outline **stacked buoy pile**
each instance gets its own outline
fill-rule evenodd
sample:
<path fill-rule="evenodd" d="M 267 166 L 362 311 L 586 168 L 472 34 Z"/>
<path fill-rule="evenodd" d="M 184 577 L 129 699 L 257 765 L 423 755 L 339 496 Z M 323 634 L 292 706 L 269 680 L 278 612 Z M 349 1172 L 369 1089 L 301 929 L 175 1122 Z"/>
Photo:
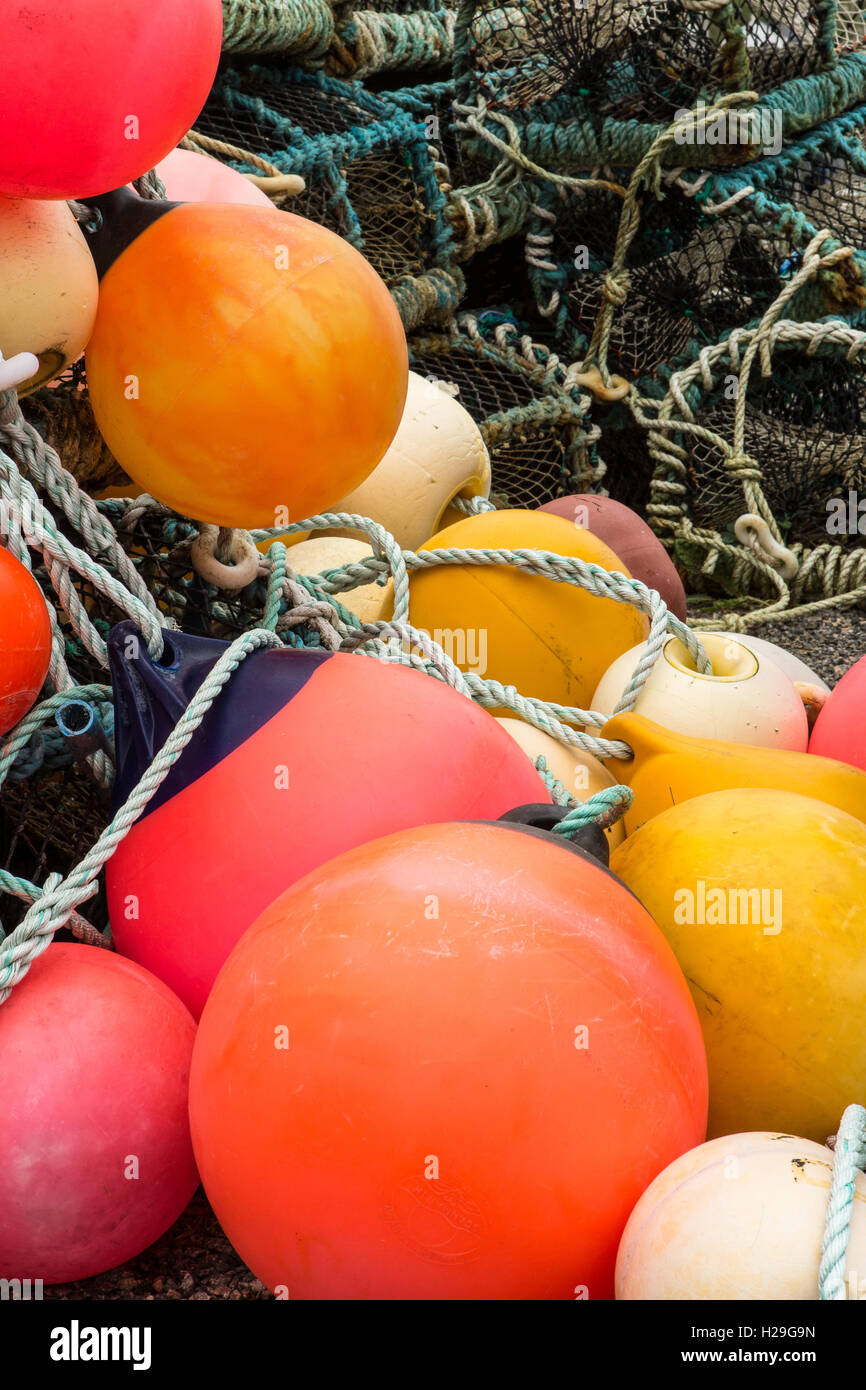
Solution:
<path fill-rule="evenodd" d="M 177 1220 L 200 1182 L 230 1243 L 272 1294 L 293 1299 L 847 1298 L 866 1245 L 866 1054 L 858 1012 L 866 981 L 866 754 L 862 726 L 866 657 L 831 691 L 809 667 L 735 617 L 690 627 L 684 577 L 749 588 L 739 544 L 764 576 L 763 619 L 810 595 L 803 545 L 778 531 L 778 498 L 750 451 L 773 437 L 855 487 L 843 450 L 820 450 L 819 425 L 793 411 L 797 351 L 851 364 L 861 347 L 862 253 L 801 216 L 783 189 L 808 182 L 805 116 L 832 123 L 860 98 L 857 41 L 842 52 L 820 4 L 789 21 L 787 53 L 760 67 L 766 109 L 784 111 L 785 161 L 712 210 L 660 171 L 679 131 L 705 129 L 716 65 L 713 45 L 747 66 L 755 35 L 727 5 L 677 5 L 648 40 L 643 7 L 588 5 L 565 37 L 594 61 L 565 70 L 555 10 L 531 4 L 378 8 L 279 0 L 89 0 L 45 16 L 13 0 L 4 35 L 12 78 L 0 94 L 0 1047 L 4 1084 L 0 1280 L 87 1280 L 136 1257 Z M 637 436 L 660 462 L 641 513 L 613 496 L 618 439 Z M 578 225 L 596 240 L 579 285 L 558 268 Z M 717 475 L 734 477 L 751 509 L 734 542 L 710 527 L 743 523 Z M 754 363 L 764 373 L 764 435 L 743 409 Z M 856 414 L 857 382 L 828 368 L 841 422 Z M 823 127 L 820 148 L 854 156 L 855 126 Z M 717 374 L 726 360 L 734 374 L 729 421 Z M 662 77 L 646 62 L 663 38 L 672 55 Z M 65 101 L 63 122 L 43 102 L 47 80 Z"/>

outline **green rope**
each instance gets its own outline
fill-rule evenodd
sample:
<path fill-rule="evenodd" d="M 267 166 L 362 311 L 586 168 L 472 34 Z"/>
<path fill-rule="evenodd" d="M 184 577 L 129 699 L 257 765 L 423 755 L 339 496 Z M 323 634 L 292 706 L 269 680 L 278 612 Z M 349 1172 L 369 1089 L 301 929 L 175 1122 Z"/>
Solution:
<path fill-rule="evenodd" d="M 223 51 L 237 53 L 303 53 L 311 57 L 321 56 L 326 53 L 333 39 L 335 29 L 333 12 L 328 0 L 223 0 Z"/>

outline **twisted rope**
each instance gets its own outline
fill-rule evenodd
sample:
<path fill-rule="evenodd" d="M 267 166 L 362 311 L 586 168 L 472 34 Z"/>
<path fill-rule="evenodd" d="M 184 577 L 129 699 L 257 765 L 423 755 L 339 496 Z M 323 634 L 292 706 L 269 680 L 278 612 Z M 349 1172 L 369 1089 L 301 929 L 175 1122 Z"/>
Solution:
<path fill-rule="evenodd" d="M 845 1110 L 835 1142 L 834 1166 L 822 1243 L 822 1252 L 819 1273 L 819 1296 L 821 1300 L 846 1300 L 845 1278 L 847 1253 L 858 1176 L 866 1167 L 866 1109 L 856 1103 Z"/>
<path fill-rule="evenodd" d="M 694 544 L 706 555 L 702 571 L 710 576 L 723 556 L 733 564 L 736 589 L 747 594 L 757 581 L 777 597 L 756 611 L 711 621 L 705 626 L 745 631 L 751 626 L 832 607 L 847 606 L 866 596 L 866 551 L 826 545 L 809 549 L 798 543 L 783 547 L 781 531 L 763 492 L 761 463 L 745 452 L 749 380 L 757 362 L 764 378 L 772 374 L 773 355 L 778 346 L 797 346 L 807 357 L 828 349 L 838 350 L 851 362 L 866 350 L 866 335 L 836 318 L 817 323 L 786 320 L 781 315 L 802 286 L 822 272 L 851 259 L 851 248 L 835 246 L 825 251 L 831 233 L 822 229 L 810 242 L 803 254 L 801 265 L 755 328 L 734 330 L 723 342 L 701 349 L 693 363 L 672 375 L 662 403 L 631 395 L 630 404 L 635 421 L 647 431 L 649 451 L 656 464 L 647 516 L 660 536 L 669 546 L 677 536 Z M 695 527 L 683 508 L 689 492 L 688 449 L 673 436 L 709 443 L 742 486 L 745 511 L 763 521 L 773 546 L 762 545 L 756 534 L 744 544 L 731 545 L 715 532 Z M 732 442 L 695 421 L 694 390 L 714 391 L 718 373 L 729 367 L 738 374 Z M 800 602 L 818 590 L 822 596 L 811 602 Z M 787 565 L 794 572 L 786 577 L 781 570 Z"/>
<path fill-rule="evenodd" d="M 335 26 L 333 12 L 326 0 L 223 0 L 223 26 L 222 47 L 224 52 L 249 53 L 304 53 L 315 59 L 326 53 L 333 39 Z"/>

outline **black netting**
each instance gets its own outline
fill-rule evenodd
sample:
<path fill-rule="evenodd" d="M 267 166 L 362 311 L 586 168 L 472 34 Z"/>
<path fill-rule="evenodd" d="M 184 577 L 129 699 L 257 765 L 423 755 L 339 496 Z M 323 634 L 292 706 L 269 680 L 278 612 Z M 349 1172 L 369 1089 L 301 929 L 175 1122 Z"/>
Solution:
<path fill-rule="evenodd" d="M 866 490 L 866 367 L 840 356 L 813 356 L 776 349 L 772 377 L 764 379 L 756 369 L 748 385 L 744 450 L 760 466 L 762 490 L 784 536 L 809 544 L 827 542 L 828 502 L 838 497 L 847 500 L 849 489 L 861 494 Z M 725 466 L 722 452 L 708 441 L 688 441 L 688 511 L 698 526 L 724 532 L 745 510 L 742 486 Z M 703 404 L 696 421 L 732 442 L 734 421 L 734 377 L 729 377 Z M 834 543 L 846 543 L 846 536 L 833 537 Z"/>
<path fill-rule="evenodd" d="M 610 369 L 629 378 L 645 374 L 687 352 L 691 344 L 715 343 L 727 328 L 747 324 L 766 310 L 779 292 L 787 242 L 780 235 L 733 210 L 730 216 L 710 218 L 695 201 L 673 186 L 661 202 L 648 195 L 642 203 L 640 228 L 628 252 L 629 279 L 625 301 L 615 309 L 608 348 Z M 606 189 L 591 189 L 556 203 L 550 261 L 565 272 L 566 288 L 552 316 L 565 350 L 577 355 L 589 340 L 602 307 L 622 209 L 622 198 Z M 540 308 L 550 307 L 559 278 L 536 268 L 533 277 Z"/>
<path fill-rule="evenodd" d="M 50 872 L 68 873 L 90 849 L 109 821 L 109 793 L 100 788 L 85 768 L 73 765 L 62 769 L 38 772 L 22 780 L 8 775 L 0 791 L 0 868 L 37 886 L 42 885 Z M 6 934 L 21 921 L 29 903 L 5 893 L 0 896 L 0 926 Z M 101 888 L 99 894 L 81 906 L 81 914 L 96 927 L 103 930 L 109 921 L 104 894 Z M 71 939 L 60 933 L 56 939 Z"/>
<path fill-rule="evenodd" d="M 822 70 L 833 45 L 821 36 L 831 4 L 813 0 L 762 0 L 758 3 L 685 9 L 679 0 L 524 0 L 504 6 L 497 0 L 480 0 L 469 35 L 470 55 L 479 87 L 488 99 L 504 107 L 519 108 L 565 95 L 593 116 L 666 123 L 677 111 L 725 92 L 751 89 L 761 94 L 788 80 Z M 847 25 L 841 40 L 852 47 L 858 40 L 855 20 Z"/>
<path fill-rule="evenodd" d="M 791 204 L 796 210 L 806 216 L 816 229 L 827 229 L 840 240 L 859 248 L 866 247 L 866 175 L 854 162 L 858 152 L 862 160 L 866 154 L 866 133 L 862 129 L 850 137 L 850 146 L 855 158 L 849 157 L 846 147 L 829 142 L 826 148 L 822 146 L 797 151 L 797 157 L 780 162 L 777 175 L 766 187 L 775 202 Z"/>
<path fill-rule="evenodd" d="M 457 349 L 443 353 L 414 350 L 410 339 L 412 370 L 458 387 L 457 399 L 480 426 L 490 452 L 492 475 L 491 500 L 500 506 L 535 507 L 572 491 L 572 430 L 567 423 L 553 424 L 533 418 L 531 407 L 537 403 L 542 393 L 538 386 L 520 372 L 489 358 Z M 504 427 L 498 418 L 508 411 L 524 411 L 524 419 Z"/>
<path fill-rule="evenodd" d="M 331 82 L 326 86 L 289 80 L 285 75 L 259 65 L 249 71 L 235 69 L 213 92 L 196 124 L 196 132 L 269 160 L 280 157 L 280 167 L 296 168 L 306 180 L 306 191 L 286 204 L 292 210 L 355 242 L 386 282 L 422 274 L 435 257 L 442 230 L 416 166 L 417 152 L 408 151 L 400 131 L 389 137 L 386 129 L 368 148 L 344 151 L 338 141 L 353 130 L 362 131 L 377 123 L 387 125 L 394 108 L 373 112 L 353 98 L 351 87 Z M 312 163 L 309 158 L 311 143 L 323 137 L 335 137 L 331 149 L 326 138 Z"/>

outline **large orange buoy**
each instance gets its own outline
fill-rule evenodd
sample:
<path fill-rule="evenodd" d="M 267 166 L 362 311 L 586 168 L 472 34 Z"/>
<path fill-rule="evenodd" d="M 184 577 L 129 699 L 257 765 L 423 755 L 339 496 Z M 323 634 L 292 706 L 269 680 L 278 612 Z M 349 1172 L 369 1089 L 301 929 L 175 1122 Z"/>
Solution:
<path fill-rule="evenodd" d="M 4 1076 L 0 1126 L 0 1169 L 3 1175 L 3 1198 L 0 1204 L 0 1278 L 36 1279 L 55 1284 L 90 1277 L 137 1256 L 172 1224 L 191 1198 L 198 1182 L 187 1120 L 188 1077 L 195 1026 L 188 1012 L 165 985 L 133 963 L 95 947 L 51 943 L 0 1007 L 0 1067 Z"/>
<path fill-rule="evenodd" d="M 612 1297 L 616 1251 L 630 1208 L 663 1165 L 703 1138 L 706 1114 L 706 1066 L 697 1018 L 685 981 L 658 929 L 637 900 L 597 861 L 542 831 L 506 824 L 462 823 L 414 829 L 364 845 L 315 870 L 272 904 L 243 938 L 223 968 L 202 1016 L 193 1057 L 189 1103 L 194 1146 L 208 1197 L 236 1250 L 272 1291 L 292 1299 L 602 1299 Z"/>
<path fill-rule="evenodd" d="M 0 735 L 11 729 L 29 710 L 38 696 L 48 671 L 51 651 L 51 629 L 48 609 L 40 588 L 32 576 L 12 554 L 0 545 Z"/>
<path fill-rule="evenodd" d="M 28 4 L 12 2 L 3 6 L 2 43 L 3 81 L 0 90 L 0 195 L 66 200 L 103 193 L 141 175 L 163 158 L 192 126 L 207 97 L 219 58 L 222 24 L 221 0 L 100 0 L 64 0 L 63 4 Z"/>
<path fill-rule="evenodd" d="M 398 829 L 453 818 L 496 817 L 522 804 L 551 801 L 542 780 L 519 748 L 488 713 L 455 690 L 422 673 L 355 654 L 305 650 L 256 651 L 241 664 L 140 819 L 117 848 L 105 871 L 109 905 L 116 947 L 164 979 L 198 1016 L 222 963 L 247 927 L 280 892 L 313 868 L 346 849 Z M 226 648 L 223 642 L 166 632 L 167 654 L 160 665 L 149 660 L 144 641 L 133 624 L 123 623 L 108 637 L 114 690 L 117 763 L 113 805 L 118 808 L 153 761 L 189 701 Z"/>
<path fill-rule="evenodd" d="M 376 272 L 346 240 L 306 219 L 272 208 L 224 204 L 147 202 L 124 189 L 93 203 L 105 221 L 90 241 L 102 275 L 96 324 L 86 354 L 89 393 L 97 423 L 114 456 L 136 483 L 176 511 L 200 521 L 235 527 L 271 527 L 296 522 L 325 509 L 363 481 L 385 453 L 400 423 L 409 376 L 406 340 L 394 302 Z"/>

